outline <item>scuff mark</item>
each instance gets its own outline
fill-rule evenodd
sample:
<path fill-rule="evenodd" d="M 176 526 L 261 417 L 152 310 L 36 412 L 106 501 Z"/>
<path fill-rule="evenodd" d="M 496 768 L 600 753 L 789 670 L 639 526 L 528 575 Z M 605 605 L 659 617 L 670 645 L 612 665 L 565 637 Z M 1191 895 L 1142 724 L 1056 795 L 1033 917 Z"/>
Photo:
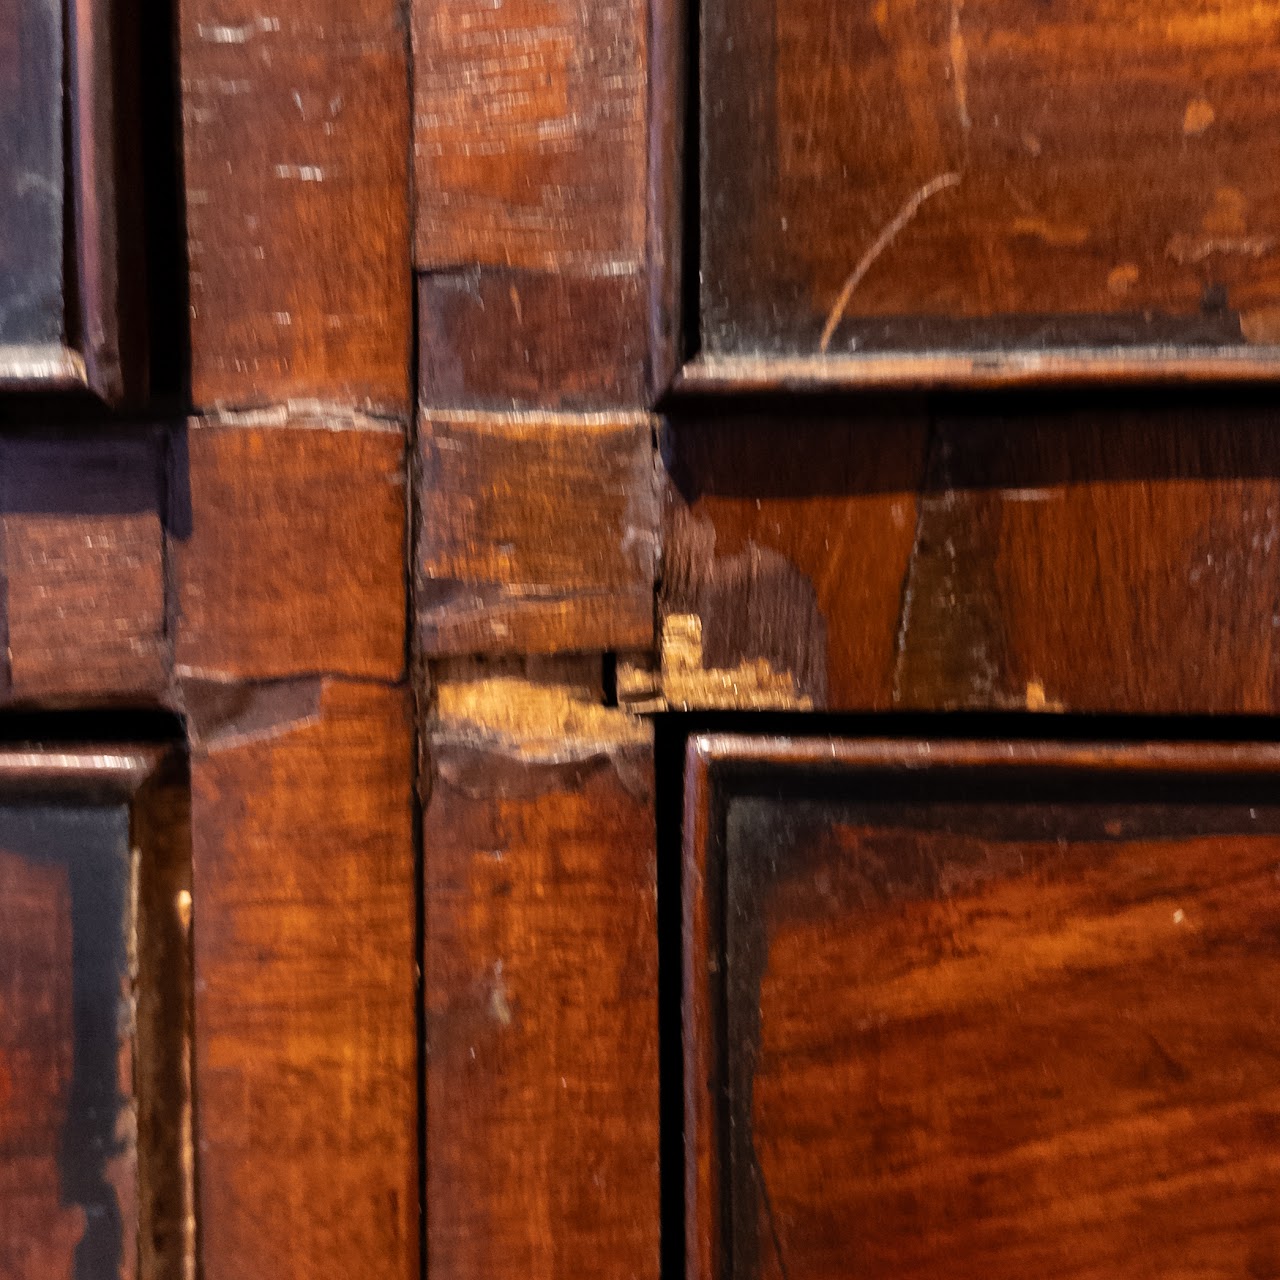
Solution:
<path fill-rule="evenodd" d="M 1125 296 L 1140 278 L 1140 268 L 1134 263 L 1123 263 L 1117 265 L 1109 274 L 1107 278 L 1107 289 L 1115 297 Z"/>
<path fill-rule="evenodd" d="M 968 52 L 961 26 L 961 17 L 965 0 L 952 0 L 950 30 L 950 55 L 953 91 L 960 125 L 967 132 L 971 127 L 971 120 L 968 109 Z"/>
<path fill-rule="evenodd" d="M 513 1021 L 513 1012 L 508 996 L 506 984 L 503 975 L 503 963 L 500 959 L 495 962 L 493 969 L 493 980 L 489 1000 L 489 1010 L 491 1018 L 504 1028 L 510 1027 Z"/>
<path fill-rule="evenodd" d="M 883 229 L 848 277 L 829 315 L 820 339 L 819 351 L 825 354 L 853 294 L 872 266 L 916 215 L 921 207 L 930 199 L 944 190 L 958 185 L 963 178 L 959 172 L 952 171 L 940 174 L 925 184 L 910 197 L 895 216 Z"/>
<path fill-rule="evenodd" d="M 1184 115 L 1183 124 L 1183 133 L 1187 136 L 1200 136 L 1213 124 L 1216 118 L 1216 113 L 1212 105 L 1205 98 L 1197 98 L 1191 100 L 1187 105 Z"/>
<path fill-rule="evenodd" d="M 1252 344 L 1274 344 L 1280 341 L 1280 306 L 1268 306 L 1241 312 L 1239 318 L 1241 333 L 1245 340 Z"/>
<path fill-rule="evenodd" d="M 1258 258 L 1270 252 L 1275 244 L 1274 237 L 1264 236 L 1246 237 L 1214 237 L 1198 239 L 1179 232 L 1172 237 L 1166 247 L 1166 255 L 1181 265 L 1195 265 L 1214 255 L 1239 256 Z"/>
<path fill-rule="evenodd" d="M 251 742 L 274 738 L 320 722 L 323 680 L 315 676 L 258 683 L 196 679 L 182 681 L 182 691 L 192 744 L 196 749 L 211 752 L 233 748 Z"/>
<path fill-rule="evenodd" d="M 1012 224 L 1012 230 L 1015 235 L 1032 235 L 1053 247 L 1077 247 L 1085 243 L 1089 235 L 1088 228 L 1052 223 L 1041 217 L 1019 217 Z"/>

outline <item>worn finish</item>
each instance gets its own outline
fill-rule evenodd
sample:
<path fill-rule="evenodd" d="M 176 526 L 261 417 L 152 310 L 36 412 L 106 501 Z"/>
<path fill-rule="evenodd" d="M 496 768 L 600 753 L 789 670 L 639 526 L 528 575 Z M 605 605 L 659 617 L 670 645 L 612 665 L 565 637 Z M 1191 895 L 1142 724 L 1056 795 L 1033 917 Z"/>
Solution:
<path fill-rule="evenodd" d="M 419 279 L 419 365 L 421 402 L 430 408 L 589 410 L 602 407 L 642 405 L 645 400 L 644 280 L 638 270 L 601 277 L 584 277 L 502 268 L 426 272 Z"/>
<path fill-rule="evenodd" d="M 444 7 L 422 1 L 412 5 L 415 61 L 415 265 L 426 273 L 421 286 L 423 399 L 429 406 L 640 407 L 646 395 L 649 299 L 646 267 L 650 173 L 647 126 L 648 6 L 640 0 L 615 0 L 585 7 L 562 0 L 519 0 L 496 9 L 470 0 Z"/>
<path fill-rule="evenodd" d="M 704 738 L 692 746 L 686 880 L 696 894 L 686 919 L 686 1010 L 691 1277 L 936 1276 L 1111 1275 L 1149 1269 L 1161 1275 L 1272 1274 L 1280 1263 L 1274 1128 L 1280 1097 L 1280 1067 L 1269 1030 L 1279 1017 L 1275 874 L 1280 809 L 1268 802 L 1280 756 L 1273 747 L 1097 748 L 1026 744 L 812 743 Z"/>
<path fill-rule="evenodd" d="M 544 1280 L 577 1274 L 655 1280 L 659 1273 L 656 873 L 651 729 L 641 721 L 600 705 L 599 662 L 561 660 L 558 664 L 460 664 L 441 671 L 428 738 L 430 795 L 423 816 L 424 848 L 428 1273 Z"/>
<path fill-rule="evenodd" d="M 308 399 L 405 416 L 410 397 L 411 296 L 408 191 L 409 110 L 405 39 L 397 6 L 389 0 L 366 0 L 352 7 L 315 0 L 291 0 L 266 10 L 234 0 L 183 0 L 181 15 L 186 198 L 191 310 L 192 392 L 196 405 L 232 407 Z"/>
<path fill-rule="evenodd" d="M 1235 0 L 1207 12 L 1189 1 L 1162 9 L 1158 22 L 1131 0 L 1107 0 L 1068 12 L 1043 11 L 1020 0 L 933 0 L 923 5 L 842 6 L 834 0 L 714 0 L 702 11 L 702 344 L 709 353 L 791 355 L 984 350 L 999 364 L 1005 350 L 1163 348 L 1148 375 L 1198 350 L 1275 344 L 1280 290 L 1280 227 L 1269 147 L 1280 66 L 1274 53 L 1275 13 Z"/>
<path fill-rule="evenodd" d="M 185 436 L 187 458 L 177 471 L 188 484 L 190 523 L 171 542 L 176 595 L 176 662 L 180 677 L 218 680 L 263 679 L 324 672 L 396 680 L 404 668 L 405 473 L 403 436 L 396 429 L 357 417 L 316 419 L 282 415 L 225 425 L 194 421 Z"/>
<path fill-rule="evenodd" d="M 652 641 L 659 507 L 651 420 L 644 416 L 429 414 L 420 425 L 416 606 L 421 647 L 425 655 L 484 653 L 544 653 L 649 646 Z"/>
<path fill-rule="evenodd" d="M 169 684 L 169 646 L 166 632 L 162 526 L 164 443 L 158 432 L 136 431 L 97 438 L 12 436 L 0 440 L 0 543 L 9 674 L 6 696 L 12 700 L 60 703 L 157 699 Z"/>
<path fill-rule="evenodd" d="M 246 728 L 226 720 L 207 733 L 192 759 L 194 895 L 199 917 L 195 934 L 195 1028 L 201 1252 L 205 1276 L 259 1273 L 290 1279 L 335 1273 L 357 1280 L 417 1280 L 418 1264 L 414 986 L 414 866 L 411 723 L 406 692 L 373 685 L 312 682 L 315 689 Z"/>
<path fill-rule="evenodd" d="M 157 754 L 105 748 L 69 750 L 0 754 L 0 1009 L 0 1244 L 0 1273 L 15 1280 L 42 1280 L 51 1276 L 179 1277 L 191 1256 L 189 1235 L 169 1229 L 175 1219 L 185 1225 L 189 1172 L 189 1117 L 184 1108 L 182 1069 L 188 1042 L 183 1032 L 186 941 L 177 925 L 173 895 L 189 864 L 182 832 L 160 799 L 182 789 L 176 775 L 154 775 Z"/>
<path fill-rule="evenodd" d="M 928 417 L 921 406 L 887 404 L 856 412 L 827 408 L 803 416 L 781 441 L 777 413 L 738 406 L 720 413 L 698 409 L 675 416 L 663 432 L 663 455 L 668 477 L 660 605 L 664 694 L 673 707 L 887 709 L 891 704 L 901 593 L 915 534 L 918 491 L 923 477 Z"/>
<path fill-rule="evenodd" d="M 1270 410 L 1244 400 L 1230 409 L 1156 401 L 1130 408 L 1080 400 L 1049 412 L 1027 401 L 983 408 L 938 403 L 930 414 L 908 407 L 791 409 L 785 448 L 779 439 L 778 409 L 718 411 L 703 403 L 683 409 L 666 429 L 664 451 L 669 483 L 661 577 L 662 683 L 668 705 L 689 707 L 1083 711 L 1157 713 L 1272 713 L 1279 704 L 1277 665 L 1280 490 Z"/>
<path fill-rule="evenodd" d="M 62 247 L 65 182 L 61 140 L 63 35 L 61 10 L 38 0 L 13 0 L 7 7 L 0 40 L 0 351 L 0 368 L 4 367 L 4 348 L 21 345 L 61 344 L 64 336 Z"/>
<path fill-rule="evenodd" d="M 1243 406 L 1227 410 L 1199 407 L 939 416 L 909 573 L 905 579 L 894 703 L 911 708 L 967 707 L 1210 713 L 1275 711 L 1280 702 L 1280 551 L 1275 532 L 1280 515 L 1280 480 L 1272 412 Z"/>

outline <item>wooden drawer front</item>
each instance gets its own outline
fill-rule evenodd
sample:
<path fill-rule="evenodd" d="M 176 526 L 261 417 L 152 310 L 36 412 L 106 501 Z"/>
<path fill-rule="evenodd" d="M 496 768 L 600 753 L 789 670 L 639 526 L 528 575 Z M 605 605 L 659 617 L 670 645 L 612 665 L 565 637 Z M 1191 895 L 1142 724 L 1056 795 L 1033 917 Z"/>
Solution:
<path fill-rule="evenodd" d="M 187 1132 L 184 1012 L 185 974 L 181 893 L 186 883 L 176 790 L 150 779 L 155 761 L 149 754 L 105 753 L 37 753 L 18 760 L 0 754 L 0 1146 L 0 1275 L 7 1280 L 108 1280 L 180 1275 L 181 1260 L 189 1254 L 189 1189 L 182 1135 Z"/>
<path fill-rule="evenodd" d="M 686 836 L 686 1056 L 691 1278 L 817 1277 L 1280 1276 L 1280 826 L 1275 749 L 814 742 L 704 737 L 691 747 Z"/>
<path fill-rule="evenodd" d="M 127 218 L 117 218 L 120 187 L 137 188 L 137 119 L 121 80 L 132 74 L 138 26 L 132 0 L 70 0 L 64 7 L 41 0 L 7 0 L 0 29 L 0 388 L 64 389 L 86 387 L 112 402 L 135 390 L 140 374 L 139 313 L 120 296 L 136 294 L 137 263 L 120 251 L 124 242 L 136 249 L 141 216 L 135 207 Z"/>
<path fill-rule="evenodd" d="M 1184 0 L 1153 8 L 1143 0 L 1048 6 L 1025 0 L 934 0 L 924 5 L 836 0 L 705 0 L 702 79 L 703 343 L 709 353 L 850 356 L 878 352 L 984 351 L 1005 360 L 1011 350 L 1145 348 L 1158 362 L 1177 363 L 1192 352 L 1275 344 L 1280 329 L 1280 171 L 1272 161 L 1280 78 L 1276 9 L 1233 0 L 1210 7 Z"/>

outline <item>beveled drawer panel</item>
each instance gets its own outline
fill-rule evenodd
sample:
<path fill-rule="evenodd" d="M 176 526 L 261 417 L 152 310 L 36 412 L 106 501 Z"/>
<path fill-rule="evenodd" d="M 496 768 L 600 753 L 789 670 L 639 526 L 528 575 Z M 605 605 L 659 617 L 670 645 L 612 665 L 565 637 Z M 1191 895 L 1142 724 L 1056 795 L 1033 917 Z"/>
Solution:
<path fill-rule="evenodd" d="M 32 751 L 0 751 L 0 1275 L 9 1280 L 157 1280 L 189 1274 L 192 1246 L 187 930 L 190 911 L 186 790 L 174 763 L 154 749 L 54 748 Z"/>
<path fill-rule="evenodd" d="M 991 380 L 998 372 L 1115 376 L 1129 365 L 1149 373 L 1235 374 L 1274 366 L 1280 323 L 1280 178 L 1272 157 L 1280 83 L 1276 11 L 1240 0 L 1207 7 L 1185 0 L 1155 9 L 1139 0 L 1048 6 L 1024 0 L 932 0 L 928 4 L 846 3 L 841 0 L 704 0 L 701 54 L 701 342 L 708 357 L 841 358 L 849 378 Z"/>
<path fill-rule="evenodd" d="M 1252 1276 L 1280 1274 L 1280 808 L 1276 789 L 1277 748 L 757 740 L 700 738 L 691 746 L 686 830 L 685 1008 L 690 1280 L 823 1277 Z"/>

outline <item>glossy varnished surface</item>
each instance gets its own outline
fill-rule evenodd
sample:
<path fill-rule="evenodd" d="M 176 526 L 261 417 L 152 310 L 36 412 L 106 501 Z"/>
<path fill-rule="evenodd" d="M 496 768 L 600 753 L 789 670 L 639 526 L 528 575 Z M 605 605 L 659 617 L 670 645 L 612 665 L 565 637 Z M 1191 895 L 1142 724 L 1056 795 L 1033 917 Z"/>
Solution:
<path fill-rule="evenodd" d="M 1274 804 L 1274 749 L 1148 748 L 703 739 L 693 746 L 686 882 L 694 890 L 686 918 L 686 1078 L 689 1094 L 691 1276 L 898 1277 L 1276 1275 L 1280 1265 L 1275 1135 L 1280 1119 L 1280 948 L 1280 809 Z"/>
<path fill-rule="evenodd" d="M 1098 0 L 1085 6 L 1043 7 L 1020 0 L 934 0 L 845 6 L 834 0 L 707 0 L 702 51 L 702 340 L 709 353 L 795 355 L 857 352 L 1178 346 L 1211 348 L 1275 342 L 1280 294 L 1280 231 L 1270 150 L 1277 82 L 1274 9 L 1233 0 L 1207 8 L 1188 1 L 1154 11 L 1132 0 Z"/>

